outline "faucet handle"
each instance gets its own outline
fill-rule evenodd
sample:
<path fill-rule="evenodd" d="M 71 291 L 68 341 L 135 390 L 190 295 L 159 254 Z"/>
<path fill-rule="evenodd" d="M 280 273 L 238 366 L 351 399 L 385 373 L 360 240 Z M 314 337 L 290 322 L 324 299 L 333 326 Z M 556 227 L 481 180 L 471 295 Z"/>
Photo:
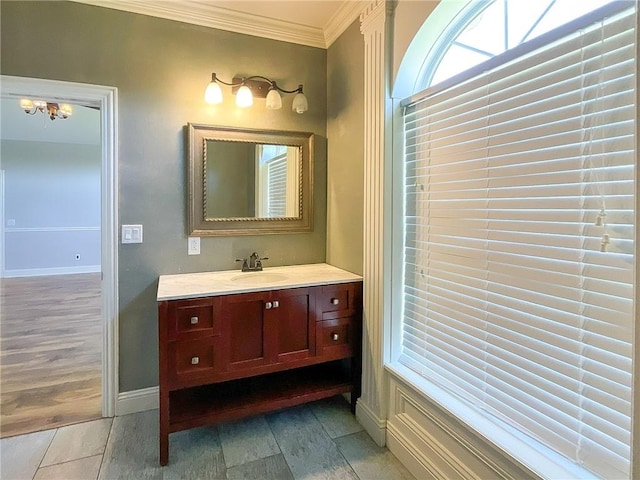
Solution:
<path fill-rule="evenodd" d="M 262 260 L 268 260 L 268 257 L 264 257 L 260 258 L 258 255 L 255 260 L 254 269 L 258 271 L 263 271 Z"/>
<path fill-rule="evenodd" d="M 243 262 L 242 264 L 241 271 L 243 271 L 244 272 L 249 270 L 249 266 L 248 265 L 246 257 L 245 259 L 237 259 L 234 261 L 239 262 Z"/>

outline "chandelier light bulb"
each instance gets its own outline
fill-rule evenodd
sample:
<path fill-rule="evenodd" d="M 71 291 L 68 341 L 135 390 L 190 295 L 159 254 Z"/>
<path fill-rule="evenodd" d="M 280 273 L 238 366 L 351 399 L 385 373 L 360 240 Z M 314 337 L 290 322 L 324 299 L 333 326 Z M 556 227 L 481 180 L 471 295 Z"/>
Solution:
<path fill-rule="evenodd" d="M 61 104 L 59 107 L 58 111 L 58 115 L 65 119 L 72 115 L 73 111 L 71 105 L 67 104 Z"/>
<path fill-rule="evenodd" d="M 20 108 L 24 110 L 26 113 L 30 113 L 34 106 L 33 102 L 29 99 L 21 99 L 20 102 Z"/>
<path fill-rule="evenodd" d="M 302 85 L 300 85 L 298 92 L 295 96 L 293 100 L 292 106 L 292 110 L 299 114 L 305 113 L 308 109 L 308 102 L 306 97 L 302 91 Z"/>
<path fill-rule="evenodd" d="M 223 100 L 221 86 L 213 79 L 208 85 L 205 92 L 205 102 L 211 104 L 217 104 L 222 103 Z"/>
<path fill-rule="evenodd" d="M 266 109 L 271 110 L 276 110 L 282 108 L 282 100 L 281 96 L 275 88 L 271 88 L 268 93 L 266 97 Z"/>
<path fill-rule="evenodd" d="M 242 85 L 238 90 L 236 96 L 236 105 L 239 107 L 244 108 L 252 106 L 253 102 L 253 96 L 248 86 Z"/>

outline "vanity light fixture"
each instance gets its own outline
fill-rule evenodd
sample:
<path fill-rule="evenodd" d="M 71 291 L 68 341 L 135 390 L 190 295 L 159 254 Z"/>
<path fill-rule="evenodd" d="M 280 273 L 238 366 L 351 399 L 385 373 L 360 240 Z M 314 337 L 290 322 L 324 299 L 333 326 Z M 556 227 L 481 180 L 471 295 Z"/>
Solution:
<path fill-rule="evenodd" d="M 221 103 L 223 99 L 220 84 L 226 85 L 232 87 L 232 93 L 236 93 L 236 105 L 243 108 L 253 105 L 253 97 L 266 98 L 266 108 L 269 110 L 276 110 L 282 108 L 282 99 L 280 93 L 291 94 L 295 93 L 292 104 L 292 110 L 299 114 L 305 113 L 308 109 L 308 102 L 303 92 L 303 86 L 301 83 L 295 90 L 287 90 L 279 87 L 275 81 L 262 76 L 234 77 L 231 82 L 226 82 L 217 77 L 216 73 L 212 73 L 212 78 L 205 92 L 205 102 L 212 104 L 216 104 Z"/>
<path fill-rule="evenodd" d="M 48 115 L 51 120 L 55 120 L 57 118 L 65 119 L 72 115 L 72 107 L 68 104 L 60 104 L 53 102 L 49 102 L 42 100 L 31 100 L 26 98 L 20 99 L 20 106 L 28 115 L 34 115 L 38 112 Z"/>

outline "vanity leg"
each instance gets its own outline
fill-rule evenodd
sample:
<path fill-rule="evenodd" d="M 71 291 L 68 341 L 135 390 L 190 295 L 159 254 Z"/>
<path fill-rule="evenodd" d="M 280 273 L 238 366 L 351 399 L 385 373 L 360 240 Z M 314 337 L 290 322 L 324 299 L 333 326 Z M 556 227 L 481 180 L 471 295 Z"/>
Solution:
<path fill-rule="evenodd" d="M 356 404 L 357 400 L 361 395 L 361 381 L 362 371 L 361 362 L 361 358 L 359 355 L 351 358 L 351 369 L 352 391 L 350 396 L 351 402 L 351 411 L 355 416 L 356 410 Z"/>
<path fill-rule="evenodd" d="M 169 457 L 169 399 L 168 395 L 164 394 L 160 395 L 159 424 L 159 462 L 161 466 L 167 465 Z"/>

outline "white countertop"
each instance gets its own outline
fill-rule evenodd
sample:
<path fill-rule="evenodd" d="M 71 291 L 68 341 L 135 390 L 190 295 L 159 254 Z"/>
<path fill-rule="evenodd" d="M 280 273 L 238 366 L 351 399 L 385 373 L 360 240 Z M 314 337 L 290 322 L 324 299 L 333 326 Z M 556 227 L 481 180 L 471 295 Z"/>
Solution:
<path fill-rule="evenodd" d="M 341 269 L 324 263 L 264 268 L 262 272 L 243 272 L 235 270 L 169 275 L 160 275 L 157 293 L 157 301 L 223 295 L 268 290 L 281 289 L 362 281 L 362 276 Z"/>

